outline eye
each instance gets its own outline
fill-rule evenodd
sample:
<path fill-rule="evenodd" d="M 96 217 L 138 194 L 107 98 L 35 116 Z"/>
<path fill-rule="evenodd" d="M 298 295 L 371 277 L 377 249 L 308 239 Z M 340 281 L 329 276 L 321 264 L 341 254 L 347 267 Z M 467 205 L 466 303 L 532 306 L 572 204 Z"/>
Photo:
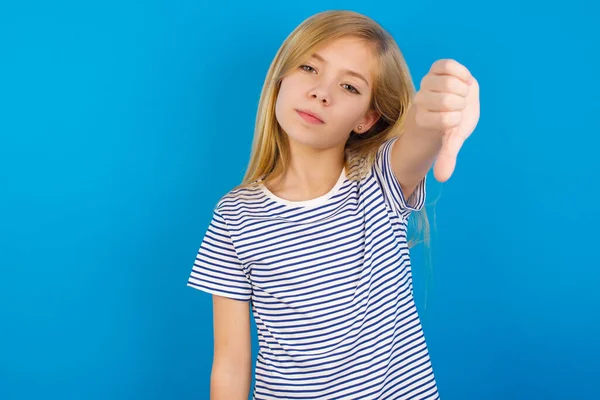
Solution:
<path fill-rule="evenodd" d="M 312 72 L 316 72 L 314 68 L 308 65 L 301 65 L 300 68 L 307 72 L 312 73 Z"/>
<path fill-rule="evenodd" d="M 351 85 L 347 84 L 342 84 L 342 88 L 343 87 L 350 92 L 356 94 L 360 94 L 360 93 L 356 88 Z"/>

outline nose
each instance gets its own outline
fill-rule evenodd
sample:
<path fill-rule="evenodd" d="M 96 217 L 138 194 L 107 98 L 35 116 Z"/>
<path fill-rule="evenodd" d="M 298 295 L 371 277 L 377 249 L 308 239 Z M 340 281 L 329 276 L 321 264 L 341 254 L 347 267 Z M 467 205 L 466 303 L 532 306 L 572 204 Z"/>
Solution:
<path fill-rule="evenodd" d="M 319 85 L 311 90 L 309 93 L 309 97 L 312 99 L 315 99 L 320 102 L 324 105 L 328 105 L 331 102 L 329 90 L 322 85 Z"/>

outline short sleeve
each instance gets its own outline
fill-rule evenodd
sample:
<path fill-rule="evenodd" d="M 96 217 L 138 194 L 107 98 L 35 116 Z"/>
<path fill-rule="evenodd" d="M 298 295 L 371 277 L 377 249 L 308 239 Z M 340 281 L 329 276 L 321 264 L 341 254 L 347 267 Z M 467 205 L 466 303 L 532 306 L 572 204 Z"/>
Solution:
<path fill-rule="evenodd" d="M 243 269 L 234 247 L 227 223 L 217 210 L 214 210 L 212 219 L 203 239 L 199 249 L 186 286 L 188 286 L 213 294 L 244 301 L 250 301 L 252 291 L 250 282 Z"/>
<path fill-rule="evenodd" d="M 387 202 L 392 209 L 404 217 L 408 217 L 412 211 L 418 211 L 423 208 L 426 196 L 426 176 L 424 176 L 408 199 L 406 199 L 401 187 L 392 170 L 391 159 L 392 148 L 394 143 L 399 137 L 392 137 L 382 143 L 377 152 L 376 159 L 373 168 L 373 172 L 380 185 Z"/>

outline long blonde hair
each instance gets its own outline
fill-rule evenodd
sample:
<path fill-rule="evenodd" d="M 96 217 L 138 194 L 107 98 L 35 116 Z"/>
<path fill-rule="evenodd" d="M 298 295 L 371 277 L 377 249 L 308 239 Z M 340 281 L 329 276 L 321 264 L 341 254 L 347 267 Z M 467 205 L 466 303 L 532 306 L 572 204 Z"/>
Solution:
<path fill-rule="evenodd" d="M 287 137 L 276 120 L 275 106 L 282 79 L 289 73 L 297 69 L 319 45 L 343 37 L 354 37 L 362 39 L 373 47 L 378 66 L 374 79 L 372 98 L 370 108 L 376 111 L 380 117 L 374 126 L 368 132 L 360 134 L 351 134 L 345 146 L 346 164 L 348 164 L 350 154 L 365 157 L 367 170 L 375 160 L 376 149 L 388 138 L 402 134 L 407 111 L 411 105 L 415 90 L 408 67 L 396 42 L 391 35 L 376 22 L 368 17 L 355 12 L 334 10 L 318 13 L 303 21 L 285 40 L 279 49 L 270 66 L 262 90 L 257 113 L 253 145 L 248 167 L 241 186 L 250 185 L 260 180 L 265 183 L 281 175 L 290 159 Z M 413 222 L 415 236 L 408 241 L 411 248 L 422 241 L 428 248 L 430 244 L 429 222 L 425 207 L 417 213 L 417 220 Z M 423 239 L 417 240 L 422 233 Z"/>

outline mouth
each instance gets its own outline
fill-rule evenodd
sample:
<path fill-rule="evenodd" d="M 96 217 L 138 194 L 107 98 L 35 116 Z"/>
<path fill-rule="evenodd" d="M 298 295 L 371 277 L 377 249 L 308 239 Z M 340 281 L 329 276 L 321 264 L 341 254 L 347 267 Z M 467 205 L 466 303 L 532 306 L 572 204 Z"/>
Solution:
<path fill-rule="evenodd" d="M 306 110 L 296 110 L 296 111 L 300 116 L 302 118 L 307 122 L 314 124 L 323 124 L 324 122 L 321 117 L 317 114 Z"/>

